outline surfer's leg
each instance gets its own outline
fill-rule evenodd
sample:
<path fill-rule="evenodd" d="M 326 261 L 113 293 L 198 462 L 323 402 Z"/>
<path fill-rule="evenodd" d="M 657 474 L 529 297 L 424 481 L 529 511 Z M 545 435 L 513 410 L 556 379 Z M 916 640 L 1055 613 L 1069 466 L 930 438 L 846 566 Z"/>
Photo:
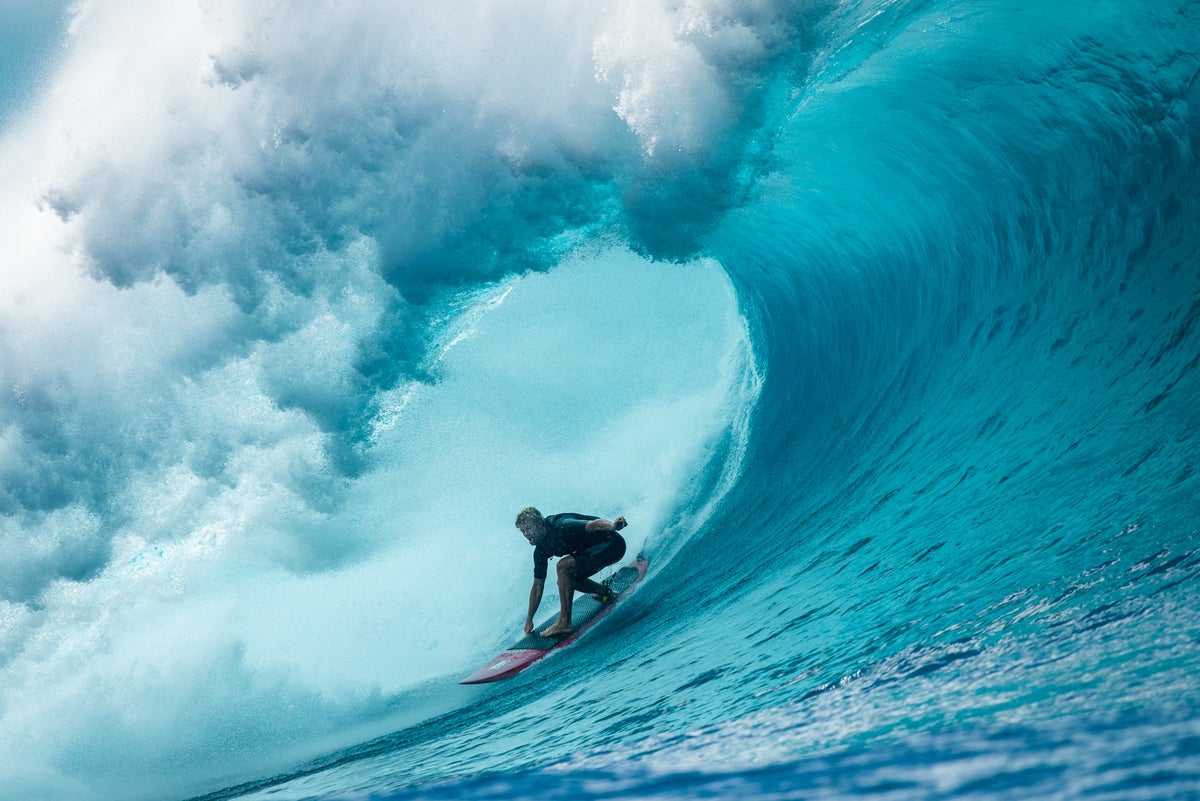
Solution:
<path fill-rule="evenodd" d="M 574 583 L 575 591 L 586 593 L 593 595 L 604 595 L 608 590 L 601 584 L 588 578 L 575 578 Z"/>
<path fill-rule="evenodd" d="M 576 587 L 577 591 L 588 593 L 597 601 L 603 604 L 608 603 L 617 599 L 619 594 L 604 584 L 587 579 L 582 580 L 576 579 Z"/>
<path fill-rule="evenodd" d="M 589 578 L 604 568 L 613 564 L 620 560 L 626 551 L 626 544 L 623 538 L 615 534 L 610 539 L 575 554 L 574 585 L 577 590 L 591 594 L 602 602 L 611 595 L 609 589 Z"/>
<path fill-rule="evenodd" d="M 614 534 L 611 539 L 575 554 L 574 586 L 577 591 L 589 593 L 598 601 L 604 603 L 614 599 L 616 595 L 609 588 L 589 578 L 604 568 L 617 562 L 625 553 L 626 545 L 622 537 Z"/>
<path fill-rule="evenodd" d="M 541 632 L 542 636 L 552 636 L 571 633 L 573 629 L 571 623 L 574 589 L 574 578 L 575 560 L 573 556 L 565 556 L 557 562 L 558 587 L 560 598 L 560 614 L 558 620 L 549 627 Z"/>

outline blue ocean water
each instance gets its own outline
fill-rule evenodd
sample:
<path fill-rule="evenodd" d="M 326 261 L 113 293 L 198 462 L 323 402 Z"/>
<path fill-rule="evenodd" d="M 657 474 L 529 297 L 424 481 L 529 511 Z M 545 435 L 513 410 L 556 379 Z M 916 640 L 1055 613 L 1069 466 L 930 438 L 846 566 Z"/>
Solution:
<path fill-rule="evenodd" d="M 10 0 L 0 5 L 0 124 L 4 124 L 18 114 L 23 104 L 37 92 L 46 64 L 53 62 L 59 39 L 61 19 L 63 15 L 65 3 L 58 0 L 51 2 L 34 2 L 30 0 Z"/>
<path fill-rule="evenodd" d="M 37 31 L 49 75 L 7 78 L 6 97 L 27 97 L 0 134 L 0 543 L 0 799 L 880 798 L 1200 798 L 1200 447 L 1200 8 L 1193 3 L 1064 0 L 1044 8 L 976 0 L 807 2 L 646 0 L 568 7 L 555 3 L 198 2 L 94 1 L 72 5 L 53 46 Z M 530 554 L 510 519 L 527 504 L 629 518 L 629 542 L 652 561 L 645 583 L 582 641 L 509 682 L 466 688 L 456 682 L 513 639 L 525 611 Z"/>

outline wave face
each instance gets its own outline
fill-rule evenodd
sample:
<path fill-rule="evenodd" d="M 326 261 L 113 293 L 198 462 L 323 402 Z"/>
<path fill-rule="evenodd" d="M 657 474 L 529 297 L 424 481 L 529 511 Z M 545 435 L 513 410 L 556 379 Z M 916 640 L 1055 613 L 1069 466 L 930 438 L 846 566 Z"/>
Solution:
<path fill-rule="evenodd" d="M 1200 794 L 1198 447 L 1200 374 L 1200 14 L 1193 3 L 1059 2 L 1038 10 L 990 2 L 634 2 L 378 3 L 97 0 L 72 5 L 51 48 L 39 28 L 8 65 L 2 140 L 0 306 L 0 798 L 483 798 L 1184 797 Z M 465 688 L 455 683 L 509 640 L 525 608 L 530 553 L 509 522 L 527 504 L 630 518 L 630 543 L 652 559 L 647 582 L 586 640 L 505 685 Z"/>

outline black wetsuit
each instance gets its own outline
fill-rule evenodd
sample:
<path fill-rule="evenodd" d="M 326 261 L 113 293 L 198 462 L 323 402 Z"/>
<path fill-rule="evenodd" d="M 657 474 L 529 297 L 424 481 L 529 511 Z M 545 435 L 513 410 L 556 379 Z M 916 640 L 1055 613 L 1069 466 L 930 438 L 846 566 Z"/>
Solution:
<path fill-rule="evenodd" d="M 604 567 L 615 563 L 624 555 L 626 548 L 625 540 L 615 531 L 586 531 L 587 522 L 600 518 L 572 513 L 564 513 L 544 517 L 545 531 L 535 548 L 533 557 L 535 579 L 546 579 L 549 557 L 571 555 L 576 561 L 573 577 L 577 579 L 590 577 Z"/>

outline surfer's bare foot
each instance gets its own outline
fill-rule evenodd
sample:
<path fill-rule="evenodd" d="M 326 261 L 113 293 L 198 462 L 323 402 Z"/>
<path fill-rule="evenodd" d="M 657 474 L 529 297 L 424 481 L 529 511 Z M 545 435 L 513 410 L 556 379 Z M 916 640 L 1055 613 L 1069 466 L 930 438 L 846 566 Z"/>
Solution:
<path fill-rule="evenodd" d="M 619 596 L 615 591 L 607 590 L 604 594 L 593 594 L 592 597 L 597 601 L 603 604 L 613 602 L 617 600 Z"/>
<path fill-rule="evenodd" d="M 560 623 L 556 623 L 539 633 L 544 637 L 559 636 L 569 634 L 574 631 L 573 627 L 569 625 L 564 625 Z"/>

